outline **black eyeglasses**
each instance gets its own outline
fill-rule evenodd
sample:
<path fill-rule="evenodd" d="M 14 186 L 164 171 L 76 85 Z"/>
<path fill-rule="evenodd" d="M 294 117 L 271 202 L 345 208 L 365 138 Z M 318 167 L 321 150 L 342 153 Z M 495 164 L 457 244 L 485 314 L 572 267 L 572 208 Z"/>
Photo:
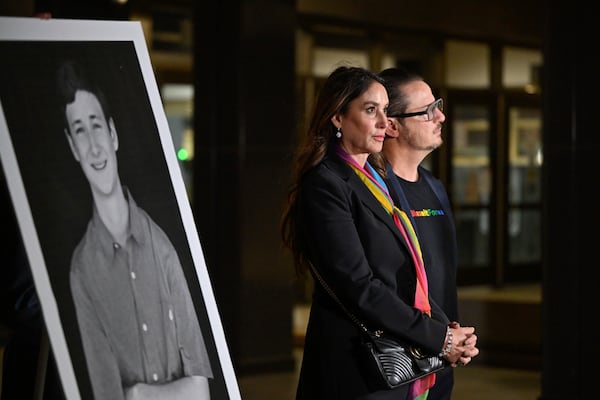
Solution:
<path fill-rule="evenodd" d="M 439 98 L 432 103 L 427 106 L 426 110 L 422 111 L 405 113 L 392 115 L 388 115 L 388 117 L 397 118 L 403 118 L 422 115 L 426 115 L 426 121 L 430 121 L 434 119 L 435 110 L 438 109 L 443 113 L 443 99 Z"/>

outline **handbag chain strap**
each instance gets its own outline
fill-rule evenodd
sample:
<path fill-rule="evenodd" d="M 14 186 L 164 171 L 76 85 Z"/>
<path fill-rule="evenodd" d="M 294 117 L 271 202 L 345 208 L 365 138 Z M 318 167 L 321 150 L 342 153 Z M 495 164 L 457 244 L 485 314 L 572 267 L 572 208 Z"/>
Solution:
<path fill-rule="evenodd" d="M 327 292 L 350 318 L 353 322 L 357 324 L 363 332 L 379 337 L 383 336 L 383 331 L 381 330 L 370 331 L 358 318 L 347 309 L 324 280 L 310 261 L 309 263 L 310 267 L 317 279 L 323 287 Z M 408 346 L 408 351 L 417 359 L 430 358 L 424 354 L 418 347 L 412 345 Z"/>
<path fill-rule="evenodd" d="M 319 281 L 321 285 L 326 291 L 340 306 L 345 313 L 349 316 L 351 320 L 359 326 L 364 332 L 369 333 L 368 328 L 352 313 L 348 310 L 331 289 L 324 280 L 312 263 L 313 262 L 309 262 L 310 267 L 318 281 Z M 380 330 L 376 330 L 371 333 L 378 337 L 384 332 Z"/>

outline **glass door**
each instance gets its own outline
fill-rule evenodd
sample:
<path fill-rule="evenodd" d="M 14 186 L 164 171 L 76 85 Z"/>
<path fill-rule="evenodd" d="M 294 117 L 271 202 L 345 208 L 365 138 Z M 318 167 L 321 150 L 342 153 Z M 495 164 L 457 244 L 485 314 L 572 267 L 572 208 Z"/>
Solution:
<path fill-rule="evenodd" d="M 508 265 L 506 275 L 508 281 L 512 278 L 541 277 L 541 170 L 543 158 L 541 135 L 542 135 L 542 114 L 539 106 L 513 103 L 509 103 L 507 107 L 508 150 L 507 201 L 507 222 L 506 226 L 507 260 Z"/>
<path fill-rule="evenodd" d="M 486 91 L 475 92 L 464 90 L 449 90 L 447 94 L 447 118 L 446 122 L 448 150 L 448 190 L 453 209 L 457 233 L 458 249 L 458 285 L 489 284 L 494 282 L 496 250 L 496 227 L 495 174 L 497 138 L 496 129 L 495 96 Z"/>

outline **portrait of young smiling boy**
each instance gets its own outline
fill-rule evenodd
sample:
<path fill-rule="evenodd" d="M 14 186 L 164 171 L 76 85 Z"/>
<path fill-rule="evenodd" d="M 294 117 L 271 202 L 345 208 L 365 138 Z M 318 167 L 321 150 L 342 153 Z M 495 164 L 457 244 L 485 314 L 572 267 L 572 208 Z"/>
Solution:
<path fill-rule="evenodd" d="M 64 134 L 73 156 L 87 179 L 93 201 L 92 215 L 84 234 L 72 255 L 70 270 L 70 287 L 95 400 L 136 399 L 210 399 L 208 379 L 213 376 L 204 341 L 178 254 L 168 236 L 136 202 L 129 187 L 122 183 L 118 168 L 119 132 L 103 93 L 89 78 L 89 72 L 73 62 L 66 62 L 58 69 L 57 80 L 65 122 Z"/>

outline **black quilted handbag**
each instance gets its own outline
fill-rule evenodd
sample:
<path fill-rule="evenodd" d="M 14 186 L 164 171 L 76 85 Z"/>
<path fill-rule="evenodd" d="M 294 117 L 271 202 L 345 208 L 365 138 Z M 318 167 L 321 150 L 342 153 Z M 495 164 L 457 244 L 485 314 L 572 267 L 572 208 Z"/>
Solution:
<path fill-rule="evenodd" d="M 353 322 L 357 324 L 363 333 L 362 339 L 358 351 L 358 356 L 364 369 L 367 380 L 373 390 L 392 389 L 409 383 L 441 370 L 449 364 L 440 356 L 426 356 L 418 348 L 411 346 L 404 346 L 391 338 L 385 337 L 381 331 L 371 331 L 351 313 L 345 307 L 322 278 L 314 266 L 310 264 L 313 274 L 328 293 L 340 306 Z"/>
<path fill-rule="evenodd" d="M 359 353 L 367 378 L 373 389 L 395 388 L 409 383 L 441 370 L 447 366 L 447 361 L 438 356 L 424 356 L 419 349 L 409 346 L 404 346 L 379 332 L 372 332 L 367 330 L 363 327 L 364 334 L 360 346 Z"/>

